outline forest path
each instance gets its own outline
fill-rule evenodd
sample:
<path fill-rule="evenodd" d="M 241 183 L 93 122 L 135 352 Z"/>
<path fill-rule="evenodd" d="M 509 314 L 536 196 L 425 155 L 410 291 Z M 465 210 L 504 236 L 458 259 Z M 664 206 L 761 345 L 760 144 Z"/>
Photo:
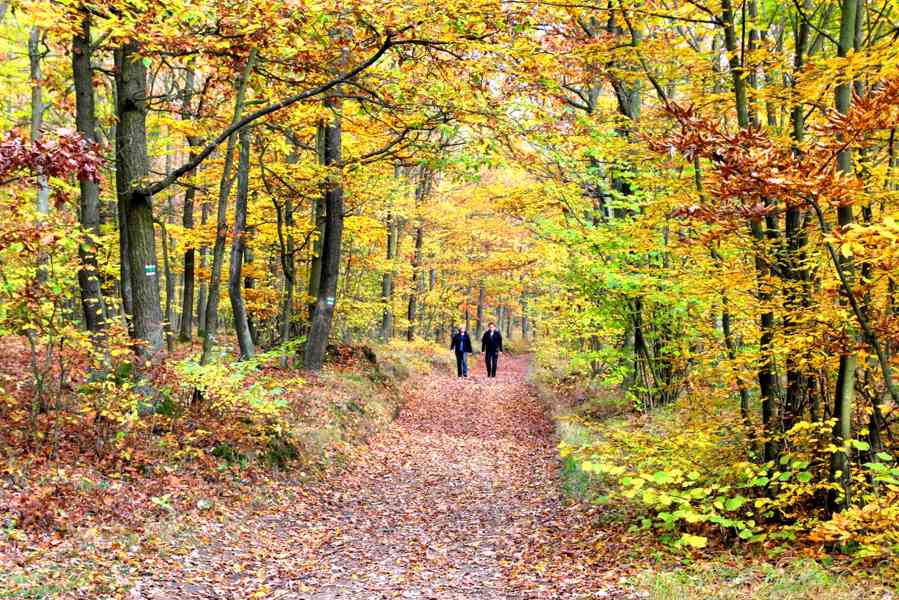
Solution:
<path fill-rule="evenodd" d="M 146 578 L 131 592 L 132 599 L 193 598 L 278 598 L 311 600 L 428 599 L 480 599 L 484 600 L 626 598 L 626 594 L 614 585 L 614 574 L 598 562 L 603 544 L 615 544 L 611 533 L 591 528 L 583 507 L 570 506 L 561 495 L 552 422 L 526 382 L 527 357 L 502 357 L 497 378 L 488 379 L 479 360 L 467 380 L 441 373 L 419 380 L 401 414 L 389 429 L 374 437 L 365 455 L 339 475 L 277 513 L 235 517 L 206 536 L 209 541 L 193 550 L 171 572 Z"/>

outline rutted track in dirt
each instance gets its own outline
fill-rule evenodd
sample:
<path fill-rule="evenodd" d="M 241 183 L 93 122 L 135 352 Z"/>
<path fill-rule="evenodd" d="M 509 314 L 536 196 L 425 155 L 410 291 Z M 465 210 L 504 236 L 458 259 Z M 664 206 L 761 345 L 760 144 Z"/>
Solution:
<path fill-rule="evenodd" d="M 625 598 L 625 593 L 608 583 L 611 574 L 598 560 L 600 546 L 611 542 L 603 531 L 591 529 L 581 509 L 566 506 L 560 494 L 551 421 L 525 382 L 526 358 L 502 359 L 498 378 L 487 379 L 480 364 L 469 379 L 438 375 L 421 380 L 394 425 L 374 438 L 363 459 L 304 499 L 276 514 L 235 517 L 235 521 L 216 527 L 207 542 L 180 561 L 174 571 L 145 578 L 131 593 L 134 599 L 255 597 L 320 600 L 408 598 L 510 600 L 526 599 Z"/>

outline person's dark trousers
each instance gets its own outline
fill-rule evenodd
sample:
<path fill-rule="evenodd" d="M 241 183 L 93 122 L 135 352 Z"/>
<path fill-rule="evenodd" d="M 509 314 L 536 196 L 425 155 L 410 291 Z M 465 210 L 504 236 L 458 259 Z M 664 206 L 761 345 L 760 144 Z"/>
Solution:
<path fill-rule="evenodd" d="M 468 375 L 467 363 L 465 353 L 463 352 L 456 351 L 455 354 L 457 362 L 457 373 L 459 377 L 467 377 Z"/>
<path fill-rule="evenodd" d="M 485 355 L 486 365 L 488 377 L 496 377 L 496 372 L 498 360 L 498 352 L 486 352 Z"/>

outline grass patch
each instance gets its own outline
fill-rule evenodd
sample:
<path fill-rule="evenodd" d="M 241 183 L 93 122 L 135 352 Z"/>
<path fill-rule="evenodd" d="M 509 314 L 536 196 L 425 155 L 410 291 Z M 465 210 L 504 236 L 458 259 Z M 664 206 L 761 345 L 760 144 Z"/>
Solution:
<path fill-rule="evenodd" d="M 645 572 L 638 577 L 636 584 L 649 600 L 705 599 L 710 600 L 835 600 L 891 599 L 893 595 L 886 586 L 867 579 L 863 582 L 830 572 L 814 560 L 798 559 L 782 565 L 761 564 L 748 567 L 738 567 L 716 563 L 703 563 L 670 571 L 654 572 Z"/>
<path fill-rule="evenodd" d="M 50 584 L 42 583 L 41 579 L 46 573 L 38 572 L 31 575 L 13 574 L 6 583 L 10 587 L 0 586 L 0 593 L 3 593 L 3 598 L 16 599 L 43 600 L 55 597 L 59 594 L 76 589 L 78 585 L 78 579 L 72 575 L 67 582 L 62 584 Z"/>
<path fill-rule="evenodd" d="M 569 456 L 563 459 L 561 471 L 562 489 L 567 496 L 583 501 L 590 501 L 595 495 L 598 482 L 589 474 L 581 470 L 573 457 Z M 587 445 L 594 441 L 598 436 L 595 432 L 579 423 L 559 417 L 556 422 L 556 431 L 560 442 L 576 445 Z"/>

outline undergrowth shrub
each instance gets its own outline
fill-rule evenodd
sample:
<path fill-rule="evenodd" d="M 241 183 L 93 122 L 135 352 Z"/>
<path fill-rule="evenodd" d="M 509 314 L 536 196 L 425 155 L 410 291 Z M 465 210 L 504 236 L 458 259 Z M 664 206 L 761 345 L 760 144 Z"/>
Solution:
<path fill-rule="evenodd" d="M 834 422 L 800 423 L 777 440 L 782 450 L 777 460 L 764 463 L 745 453 L 746 440 L 738 414 L 718 414 L 719 427 L 704 426 L 690 415 L 690 407 L 682 403 L 648 417 L 635 418 L 612 426 L 581 416 L 564 417 L 563 421 L 595 432 L 588 443 L 563 438 L 559 451 L 564 461 L 574 461 L 593 483 L 591 497 L 596 502 L 623 502 L 633 509 L 634 528 L 655 531 L 660 540 L 675 547 L 704 548 L 713 540 L 763 545 L 770 549 L 789 542 L 823 542 L 832 550 L 852 554 L 858 558 L 889 558 L 899 550 L 899 509 L 894 505 L 899 489 L 899 471 L 890 455 L 880 452 L 862 464 L 868 443 L 854 438 L 844 449 L 834 448 L 829 441 Z M 854 450 L 853 488 L 861 505 L 831 517 L 826 508 L 826 498 L 840 489 L 829 478 L 832 452 Z"/>
<path fill-rule="evenodd" d="M 519 338 L 507 339 L 503 339 L 504 352 L 514 355 L 520 355 L 532 352 L 532 348 L 530 340 Z M 478 345 L 481 341 L 473 339 L 472 340 L 473 345 Z"/>
<path fill-rule="evenodd" d="M 451 370 L 455 373 L 455 359 L 449 348 L 449 342 L 443 347 L 433 342 L 419 338 L 412 341 L 393 339 L 389 343 L 376 345 L 375 350 L 379 369 L 390 377 L 400 381 L 406 379 L 413 373 L 429 373 L 433 370 Z"/>
<path fill-rule="evenodd" d="M 305 381 L 280 369 L 266 370 L 269 365 L 277 363 L 288 350 L 279 347 L 267 352 L 258 354 L 249 360 L 235 361 L 229 356 L 219 356 L 207 365 L 201 365 L 194 356 L 173 363 L 175 395 L 180 400 L 175 412 L 182 414 L 187 412 L 213 418 L 218 424 L 215 431 L 206 436 L 217 439 L 211 453 L 233 464 L 245 464 L 251 459 L 258 458 L 265 464 L 282 468 L 299 455 L 291 425 L 287 417 L 291 405 L 288 390 L 299 389 Z"/>

